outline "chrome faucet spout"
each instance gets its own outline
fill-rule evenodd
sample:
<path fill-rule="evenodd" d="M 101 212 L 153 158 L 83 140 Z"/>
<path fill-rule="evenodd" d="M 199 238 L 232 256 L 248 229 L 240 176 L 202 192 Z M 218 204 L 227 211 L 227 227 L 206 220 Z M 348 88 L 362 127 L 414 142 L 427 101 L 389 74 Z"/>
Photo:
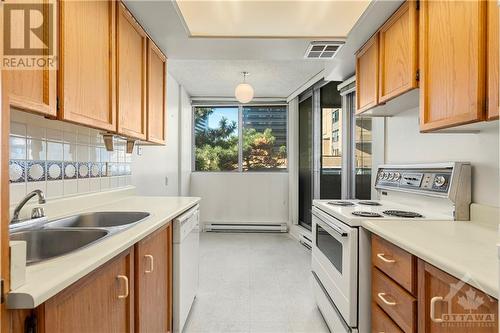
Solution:
<path fill-rule="evenodd" d="M 27 194 L 23 199 L 16 207 L 14 211 L 13 216 L 10 222 L 10 223 L 14 223 L 19 222 L 19 215 L 21 210 L 29 200 L 35 196 L 38 196 L 38 203 L 43 205 L 46 201 L 43 191 L 37 189 Z"/>

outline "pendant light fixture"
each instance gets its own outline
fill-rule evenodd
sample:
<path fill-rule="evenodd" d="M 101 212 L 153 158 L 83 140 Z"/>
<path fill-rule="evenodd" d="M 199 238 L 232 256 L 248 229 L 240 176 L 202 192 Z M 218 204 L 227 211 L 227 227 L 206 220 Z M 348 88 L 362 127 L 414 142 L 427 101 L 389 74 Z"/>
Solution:
<path fill-rule="evenodd" d="M 247 72 L 242 72 L 243 78 L 243 83 L 240 83 L 235 89 L 235 96 L 236 98 L 239 102 L 244 104 L 249 102 L 253 99 L 254 95 L 254 90 L 252 86 L 250 84 L 246 83 L 246 77 L 250 74 Z"/>

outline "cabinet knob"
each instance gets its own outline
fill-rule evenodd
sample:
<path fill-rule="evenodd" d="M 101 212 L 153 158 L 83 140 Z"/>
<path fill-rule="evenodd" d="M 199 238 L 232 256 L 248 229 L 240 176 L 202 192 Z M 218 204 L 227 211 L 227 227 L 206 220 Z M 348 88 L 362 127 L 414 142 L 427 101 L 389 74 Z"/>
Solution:
<path fill-rule="evenodd" d="M 145 273 L 152 273 L 154 270 L 154 257 L 152 255 L 148 254 L 143 256 L 148 259 L 149 259 L 149 269 L 147 269 L 146 268 Z"/>
<path fill-rule="evenodd" d="M 443 322 L 443 319 L 441 318 L 437 318 L 435 315 L 435 304 L 438 302 L 443 300 L 443 297 L 439 296 L 434 296 L 436 297 L 432 297 L 430 303 L 430 316 L 431 320 L 437 323 L 439 323 Z"/>
<path fill-rule="evenodd" d="M 125 293 L 121 295 L 118 295 L 119 300 L 120 299 L 124 299 L 128 297 L 129 295 L 129 280 L 127 276 L 123 275 L 118 275 L 117 278 L 117 280 L 120 280 L 124 282 L 125 284 Z"/>

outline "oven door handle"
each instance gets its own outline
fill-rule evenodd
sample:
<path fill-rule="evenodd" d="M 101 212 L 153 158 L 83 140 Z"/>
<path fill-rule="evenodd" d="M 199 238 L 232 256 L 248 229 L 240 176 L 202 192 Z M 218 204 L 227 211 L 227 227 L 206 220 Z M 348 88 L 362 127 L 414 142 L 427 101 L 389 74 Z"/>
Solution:
<path fill-rule="evenodd" d="M 348 235 L 348 233 L 338 227 L 334 225 L 329 224 L 325 222 L 318 216 L 316 216 L 320 222 L 321 226 L 325 229 L 330 229 L 332 230 L 340 236 L 343 237 L 347 237 Z"/>

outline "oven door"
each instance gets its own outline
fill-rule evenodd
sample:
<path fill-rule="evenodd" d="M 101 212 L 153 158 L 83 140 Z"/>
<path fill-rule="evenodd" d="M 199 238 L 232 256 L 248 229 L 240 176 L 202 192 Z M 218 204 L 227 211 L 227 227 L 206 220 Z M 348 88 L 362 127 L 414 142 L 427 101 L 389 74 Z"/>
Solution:
<path fill-rule="evenodd" d="M 313 228 L 312 269 L 321 282 L 329 296 L 332 300 L 336 309 L 342 316 L 347 325 L 352 328 L 357 327 L 358 316 L 357 312 L 358 300 L 357 296 L 358 292 L 358 229 L 350 227 L 338 220 L 313 206 Z"/>

